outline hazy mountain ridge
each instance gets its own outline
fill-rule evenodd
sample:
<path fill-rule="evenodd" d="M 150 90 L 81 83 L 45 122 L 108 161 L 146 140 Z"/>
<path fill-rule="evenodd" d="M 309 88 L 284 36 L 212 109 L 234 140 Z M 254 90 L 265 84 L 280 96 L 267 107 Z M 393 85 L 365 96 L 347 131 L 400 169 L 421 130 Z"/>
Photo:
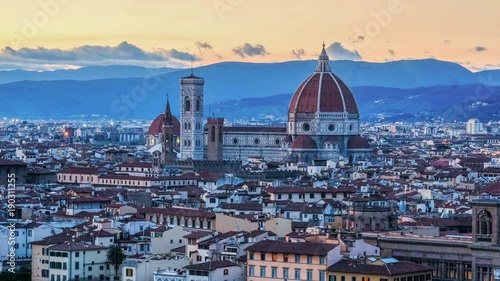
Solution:
<path fill-rule="evenodd" d="M 70 116 L 89 116 L 93 114 L 121 119 L 136 118 L 153 118 L 163 111 L 167 92 L 170 99 L 174 113 L 178 115 L 179 105 L 179 78 L 190 74 L 190 70 L 180 70 L 164 69 L 171 72 L 152 77 L 150 73 L 132 78 L 111 78 L 91 80 L 19 81 L 0 85 L 0 116 L 27 118 L 47 117 L 52 118 L 66 118 Z M 473 73 L 457 64 L 429 59 L 380 63 L 344 61 L 334 61 L 330 62 L 333 71 L 339 76 L 352 88 L 360 107 L 362 117 L 366 118 L 383 113 L 397 114 L 410 113 L 449 108 L 443 104 L 453 105 L 461 103 L 467 97 L 475 97 L 478 87 L 483 87 L 482 91 L 492 91 L 488 98 L 492 100 L 486 107 L 492 107 L 494 113 L 498 91 L 498 87 L 485 87 L 477 84 L 484 83 L 500 85 L 500 70 L 487 71 Z M 194 74 L 205 78 L 205 103 L 207 116 L 212 113 L 232 119 L 237 118 L 244 112 L 259 115 L 272 115 L 285 118 L 290 97 L 302 81 L 315 70 L 317 61 L 294 61 L 279 63 L 252 63 L 228 62 L 200 67 L 194 70 Z M 97 67 L 101 73 L 112 73 L 113 68 Z M 134 72 L 123 70 L 112 75 L 128 75 Z M 135 73 L 149 72 L 144 68 L 136 68 Z M 86 68 L 86 73 L 92 72 L 92 68 Z M 263 98 L 264 103 L 260 102 L 258 98 Z M 233 114 L 234 108 L 240 108 Z M 238 107 L 234 104 L 239 101 Z"/>
<path fill-rule="evenodd" d="M 147 68 L 138 66 L 122 65 L 112 65 L 108 66 L 91 66 L 74 69 L 67 69 L 48 71 L 9 70 L 0 71 L 0 84 L 29 80 L 30 81 L 43 81 L 66 80 L 89 80 L 115 78 L 121 78 L 144 77 L 168 73 L 179 70 L 172 68 Z"/>

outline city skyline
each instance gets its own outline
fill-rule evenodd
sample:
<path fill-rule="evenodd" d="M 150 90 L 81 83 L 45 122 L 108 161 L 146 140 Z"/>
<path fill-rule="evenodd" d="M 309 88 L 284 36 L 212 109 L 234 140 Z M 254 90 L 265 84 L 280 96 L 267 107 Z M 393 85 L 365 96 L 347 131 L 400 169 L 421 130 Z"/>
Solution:
<path fill-rule="evenodd" d="M 175 2 L 169 1 L 141 3 L 134 1 L 104 1 L 49 0 L 44 1 L 28 1 L 9 5 L 9 9 L 3 9 L 0 15 L 6 23 L 0 27 L 0 70 L 20 69 L 37 70 L 47 70 L 95 65 L 125 64 L 158 67 L 189 67 L 192 60 L 195 67 L 225 61 L 268 62 L 316 59 L 322 41 L 326 43 L 328 53 L 333 60 L 343 59 L 379 62 L 396 60 L 434 58 L 458 63 L 472 71 L 499 68 L 500 41 L 496 36 L 498 1 L 483 1 L 474 4 L 476 8 L 472 9 L 468 1 L 443 1 L 439 2 L 400 0 L 342 3 L 326 1 L 304 2 L 296 1 L 286 6 L 278 2 L 221 0 L 198 2 L 191 1 Z"/>

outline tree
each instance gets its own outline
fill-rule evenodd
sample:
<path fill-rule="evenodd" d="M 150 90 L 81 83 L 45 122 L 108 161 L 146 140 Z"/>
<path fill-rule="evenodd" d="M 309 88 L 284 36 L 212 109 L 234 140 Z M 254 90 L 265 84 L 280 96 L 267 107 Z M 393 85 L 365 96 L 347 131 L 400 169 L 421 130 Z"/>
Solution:
<path fill-rule="evenodd" d="M 121 265 L 126 258 L 126 256 L 122 249 L 120 245 L 116 244 L 113 244 L 109 246 L 106 257 L 106 262 L 114 266 L 115 271 L 115 275 L 114 279 L 118 281 L 118 270 Z"/>

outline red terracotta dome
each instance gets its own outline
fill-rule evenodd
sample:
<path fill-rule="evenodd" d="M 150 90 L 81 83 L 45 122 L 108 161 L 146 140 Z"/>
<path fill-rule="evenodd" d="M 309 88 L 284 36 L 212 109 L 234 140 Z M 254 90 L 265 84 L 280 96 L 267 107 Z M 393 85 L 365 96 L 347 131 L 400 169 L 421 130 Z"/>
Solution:
<path fill-rule="evenodd" d="M 350 138 L 347 144 L 347 145 L 349 149 L 369 149 L 370 147 L 370 145 L 366 139 L 360 136 L 354 136 Z"/>
<path fill-rule="evenodd" d="M 148 135 L 157 135 L 162 132 L 163 123 L 164 117 L 163 119 L 164 114 L 163 113 L 156 117 L 150 126 L 148 131 Z M 174 135 L 180 136 L 180 123 L 178 119 L 174 116 L 172 116 L 172 120 L 173 126 Z"/>
<path fill-rule="evenodd" d="M 343 81 L 339 77 L 332 73 L 328 64 L 329 59 L 324 48 L 319 58 L 319 64 L 314 73 L 305 79 L 297 89 L 292 97 L 289 107 L 289 113 L 307 113 L 326 112 L 330 113 L 335 112 L 346 112 L 352 114 L 358 114 L 358 108 L 353 94 Z"/>
<path fill-rule="evenodd" d="M 294 140 L 291 146 L 292 149 L 316 149 L 317 147 L 315 141 L 310 137 L 306 135 L 300 135 Z"/>

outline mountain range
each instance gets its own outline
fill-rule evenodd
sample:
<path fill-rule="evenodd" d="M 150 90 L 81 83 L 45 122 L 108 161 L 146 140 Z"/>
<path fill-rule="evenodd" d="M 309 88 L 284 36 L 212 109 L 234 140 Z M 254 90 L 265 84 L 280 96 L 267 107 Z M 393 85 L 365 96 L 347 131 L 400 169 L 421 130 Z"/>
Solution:
<path fill-rule="evenodd" d="M 150 119 L 163 111 L 167 93 L 172 104 L 173 113 L 178 115 L 179 93 L 179 78 L 190 75 L 190 69 L 155 68 L 151 69 L 134 66 L 102 66 L 98 67 L 85 67 L 74 70 L 62 70 L 41 72 L 19 71 L 0 71 L 0 116 L 23 118 L 86 118 L 97 116 L 119 119 L 139 118 Z M 358 102 L 362 118 L 427 118 L 435 113 L 446 114 L 446 118 L 461 119 L 473 116 L 476 111 L 485 118 L 499 113 L 500 70 L 483 71 L 474 73 L 455 63 L 429 59 L 378 63 L 346 61 L 330 61 L 331 68 L 352 90 Z M 291 96 L 300 83 L 315 69 L 317 62 L 312 60 L 275 63 L 256 63 L 226 62 L 195 68 L 193 74 L 205 78 L 205 112 L 207 116 L 213 114 L 231 119 L 242 117 L 250 118 L 268 115 L 285 118 L 287 106 Z"/>

